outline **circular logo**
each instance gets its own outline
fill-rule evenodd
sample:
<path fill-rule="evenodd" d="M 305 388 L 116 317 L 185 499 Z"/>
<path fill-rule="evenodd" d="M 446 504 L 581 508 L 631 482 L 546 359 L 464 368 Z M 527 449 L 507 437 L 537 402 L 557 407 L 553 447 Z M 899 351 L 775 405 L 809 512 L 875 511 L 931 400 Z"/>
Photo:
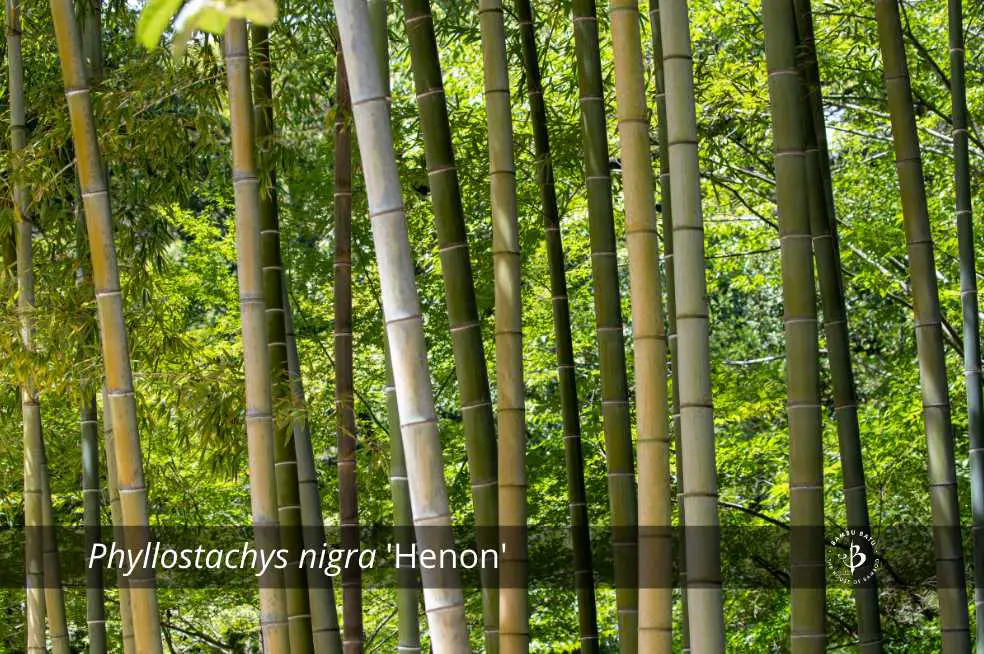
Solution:
<path fill-rule="evenodd" d="M 850 528 L 845 530 L 841 537 L 837 542 L 835 575 L 845 583 L 855 586 L 862 585 L 871 580 L 880 566 L 880 562 L 875 551 L 876 542 L 870 534 L 862 530 Z"/>

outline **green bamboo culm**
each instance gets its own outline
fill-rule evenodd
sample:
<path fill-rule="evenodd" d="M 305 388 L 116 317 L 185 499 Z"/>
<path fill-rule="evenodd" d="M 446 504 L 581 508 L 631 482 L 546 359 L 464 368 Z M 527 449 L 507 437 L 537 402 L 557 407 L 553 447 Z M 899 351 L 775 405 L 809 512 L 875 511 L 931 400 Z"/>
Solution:
<path fill-rule="evenodd" d="M 275 465 L 279 525 L 281 532 L 281 545 L 287 552 L 287 566 L 283 569 L 292 654 L 312 654 L 314 646 L 311 613 L 306 573 L 298 564 L 304 541 L 297 468 L 296 447 L 289 419 L 282 420 L 274 416 Z M 273 407 L 289 407 L 290 394 L 283 303 L 283 286 L 275 171 L 271 162 L 263 167 L 259 178 L 260 261 L 262 268 L 262 285 Z M 256 146 L 261 156 L 269 154 L 275 135 L 273 118 L 272 75 L 269 48 L 270 35 L 267 28 L 253 24 L 250 28 L 253 56 L 253 109 Z"/>
<path fill-rule="evenodd" d="M 645 652 L 671 651 L 672 647 L 672 507 L 669 466 L 670 439 L 666 371 L 667 347 L 664 323 L 659 260 L 659 241 L 652 162 L 649 143 L 649 120 L 645 89 L 639 6 L 637 0 L 610 0 L 609 11 L 615 62 L 615 83 L 629 267 L 635 376 L 639 489 L 639 650 Z"/>
<path fill-rule="evenodd" d="M 33 652 L 46 652 L 42 522 L 40 475 L 39 467 L 43 454 L 36 449 L 41 438 L 40 428 L 40 412 L 35 395 L 28 380 L 20 390 L 23 421 L 24 469 L 25 580 L 25 602 L 26 650 L 29 654 Z M 29 311 L 31 307 L 28 297 L 24 296 L 24 285 L 34 277 L 30 269 L 30 241 L 33 227 L 28 216 L 28 191 L 22 180 L 18 180 L 19 158 L 17 153 L 26 146 L 26 136 L 19 4 L 17 0 L 6 0 L 6 38 L 9 79 L 10 130 L 13 206 L 15 215 L 13 256 L 16 294 L 22 340 L 26 334 L 25 349 L 29 349 L 31 327 Z"/>
<path fill-rule="evenodd" d="M 662 40 L 660 32 L 661 26 L 658 1 L 652 0 L 649 12 L 653 59 L 654 96 L 658 123 L 660 208 L 662 220 L 664 285 L 666 297 L 665 313 L 666 319 L 665 329 L 668 352 L 668 377 L 672 382 L 670 388 L 670 411 L 673 446 L 675 450 L 676 494 L 679 515 L 677 520 L 681 526 L 686 522 L 683 502 L 682 457 L 679 394 L 677 367 L 678 354 L 676 330 L 672 215 L 670 177 L 669 150 L 667 146 L 667 125 Z M 686 592 L 680 592 L 680 631 L 682 650 L 685 654 L 690 651 Z M 684 590 L 687 584 L 685 536 L 682 529 L 678 531 L 680 542 L 677 562 L 679 587 Z"/>
<path fill-rule="evenodd" d="M 580 647 L 584 654 L 597 653 L 599 648 L 591 548 L 584 476 L 584 461 L 571 328 L 570 309 L 565 272 L 566 268 L 550 148 L 546 109 L 537 52 L 535 23 L 530 0 L 516 0 L 515 6 L 520 35 L 536 161 L 551 289 L 559 390 L 566 464 L 568 499 L 574 560 L 574 581 L 578 604 Z"/>
<path fill-rule="evenodd" d="M 500 538 L 503 544 L 499 596 L 499 651 L 503 654 L 520 654 L 529 651 L 529 615 L 527 589 L 527 542 L 526 538 L 527 502 L 525 416 L 525 390 L 523 378 L 521 272 L 512 118 L 503 9 L 501 0 L 479 0 L 479 13 L 488 132 L 492 218 L 492 249 L 495 296 L 495 348 L 498 401 L 498 482 Z"/>
<path fill-rule="evenodd" d="M 790 550 L 791 612 L 791 652 L 808 654 L 826 651 L 823 516 L 823 456 L 820 408 L 819 351 L 809 207 L 806 196 L 808 183 L 805 158 L 805 111 L 800 74 L 797 65 L 796 27 L 792 0 L 763 0 L 762 8 L 773 133 L 777 187 L 776 195 L 779 218 L 786 355 L 787 408 L 790 442 L 790 466 L 789 471 L 791 542 Z"/>
<path fill-rule="evenodd" d="M 677 330 L 677 357 L 674 362 L 679 389 L 681 445 L 684 525 L 692 537 L 685 537 L 687 576 L 687 615 L 691 650 L 703 654 L 724 651 L 724 628 L 720 564 L 720 543 L 718 538 L 717 481 L 710 381 L 708 308 L 706 290 L 703 226 L 698 158 L 698 140 L 693 83 L 693 68 L 687 0 L 659 0 L 667 127 L 666 145 L 670 169 L 675 302 L 674 308 Z"/>
<path fill-rule="evenodd" d="M 494 531 L 499 519 L 496 431 L 470 258 L 460 189 L 437 45 L 429 0 L 403 0 L 404 14 L 423 140 L 451 333 L 476 524 L 481 548 L 498 547 Z M 489 654 L 498 652 L 499 624 L 498 571 L 490 568 L 481 571 L 485 644 Z"/>
<path fill-rule="evenodd" d="M 271 372 L 263 286 L 261 224 L 262 212 L 254 148 L 254 119 L 250 80 L 250 65 L 246 23 L 238 19 L 229 21 L 225 35 L 225 59 L 228 79 L 233 178 L 236 214 L 237 264 L 245 370 L 246 424 L 252 516 L 254 535 L 258 548 L 280 548 L 280 530 L 278 520 L 278 489 L 274 470 L 276 433 L 272 411 Z M 270 566 L 259 581 L 260 623 L 264 652 L 282 654 L 293 653 L 282 571 Z"/>
<path fill-rule="evenodd" d="M 107 392 L 114 433 L 114 455 L 121 508 L 121 521 L 126 526 L 125 545 L 132 552 L 140 550 L 149 539 L 146 486 L 144 482 L 141 451 L 137 425 L 136 406 L 113 234 L 111 210 L 105 171 L 97 140 L 80 36 L 72 0 L 51 0 L 50 4 L 70 117 L 78 176 L 83 198 L 106 377 Z M 129 578 L 129 595 L 135 646 L 141 653 L 154 654 L 162 651 L 159 610 L 152 571 L 141 570 Z"/>
<path fill-rule="evenodd" d="M 972 557 L 975 587 L 976 635 L 976 654 L 984 654 L 984 399 L 982 393 L 978 292 L 976 274 L 976 259 L 972 215 L 965 72 L 965 57 L 962 0 L 949 0 L 948 8 L 952 122 L 955 169 L 955 209 L 960 261 L 960 282 L 963 325 L 964 367 L 967 400 L 972 522 Z"/>
<path fill-rule="evenodd" d="M 443 475 L 440 442 L 412 258 L 393 143 L 388 100 L 377 60 L 368 11 L 365 0 L 337 0 L 335 6 L 349 84 L 355 127 L 365 177 L 368 205 L 381 284 L 382 302 L 392 360 L 416 536 L 421 547 L 435 550 L 453 547 L 448 497 Z M 470 652 L 463 594 L 457 570 L 423 570 L 424 599 L 431 643 L 435 652 Z"/>
<path fill-rule="evenodd" d="M 115 542 L 123 542 L 124 537 L 122 511 L 120 500 L 115 457 L 111 455 L 115 450 L 115 442 L 107 390 L 105 384 L 102 389 L 103 441 L 106 454 L 107 486 Z M 132 612 L 130 606 L 130 593 L 126 583 L 126 578 L 118 571 L 115 578 L 118 590 L 120 630 L 123 650 L 124 654 L 135 654 L 136 650 L 134 638 Z"/>
<path fill-rule="evenodd" d="M 807 104 L 805 113 L 806 128 L 805 132 L 807 183 L 806 188 L 815 263 L 819 285 L 838 436 L 848 527 L 867 533 L 871 532 L 858 415 L 858 404 L 851 357 L 847 316 L 836 226 L 820 77 L 816 54 L 812 14 L 809 0 L 794 0 L 798 36 L 799 66 Z M 882 650 L 882 637 L 880 625 L 877 578 L 854 587 L 858 627 L 859 649 L 862 654 L 879 654 Z"/>
<path fill-rule="evenodd" d="M 632 443 L 629 416 L 625 353 L 619 285 L 604 98 L 596 8 L 594 0 L 573 0 L 572 6 L 585 163 L 585 181 L 587 189 L 594 300 L 601 380 L 602 411 L 608 469 L 608 484 L 615 566 L 615 580 L 619 630 L 619 646 L 621 654 L 631 654 L 637 651 L 638 607 L 637 575 L 638 569 L 636 536 L 637 510 Z"/>
<path fill-rule="evenodd" d="M 383 340 L 386 382 L 383 389 L 390 446 L 390 481 L 394 515 L 395 540 L 403 551 L 408 551 L 413 543 L 412 525 L 413 521 L 407 476 L 405 455 L 400 430 L 399 410 L 393 378 L 392 366 L 388 340 L 385 335 Z M 418 608 L 420 587 L 419 577 L 415 569 L 403 565 L 396 573 L 396 596 L 398 627 L 398 652 L 420 652 L 421 647 Z M 388 22 L 389 11 L 388 0 L 369 0 L 368 5 L 374 45 L 384 86 L 389 95 L 389 55 Z"/>
<path fill-rule="evenodd" d="M 343 57 L 339 49 L 336 67 L 336 118 L 334 128 L 334 324 L 335 404 L 339 495 L 339 516 L 342 546 L 346 549 L 357 549 L 359 544 L 356 473 L 356 420 L 354 403 L 352 335 L 352 191 L 351 107 Z M 361 575 L 358 566 L 346 566 L 342 572 L 343 616 L 343 651 L 347 654 L 359 654 L 362 650 L 363 633 L 362 618 Z"/>
<path fill-rule="evenodd" d="M 951 418 L 935 263 L 917 130 L 897 0 L 875 0 L 880 47 L 884 66 L 883 76 L 888 99 L 908 254 L 923 405 L 923 415 L 928 447 L 929 488 L 933 520 L 942 645 L 942 652 L 967 652 L 970 648 L 969 619 L 961 543 Z"/>
<path fill-rule="evenodd" d="M 86 393 L 80 411 L 81 452 L 82 460 L 82 487 L 84 512 L 83 517 L 86 551 L 91 552 L 93 545 L 101 541 L 101 501 L 102 493 L 99 470 L 99 441 L 96 400 L 94 394 Z M 101 566 L 86 566 L 86 611 L 87 633 L 90 654 L 99 654 L 106 651 L 106 635 L 103 575 Z"/>

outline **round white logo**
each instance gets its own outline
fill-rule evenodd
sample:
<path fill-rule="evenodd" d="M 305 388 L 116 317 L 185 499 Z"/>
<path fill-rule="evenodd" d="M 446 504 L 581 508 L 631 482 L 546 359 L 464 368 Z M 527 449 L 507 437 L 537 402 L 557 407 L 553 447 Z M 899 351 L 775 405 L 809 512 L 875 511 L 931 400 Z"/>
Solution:
<path fill-rule="evenodd" d="M 855 586 L 864 584 L 873 578 L 880 565 L 875 549 L 876 542 L 872 536 L 863 530 L 851 528 L 845 530 L 838 542 L 838 558 L 839 564 L 835 569 L 835 574 L 844 582 Z"/>

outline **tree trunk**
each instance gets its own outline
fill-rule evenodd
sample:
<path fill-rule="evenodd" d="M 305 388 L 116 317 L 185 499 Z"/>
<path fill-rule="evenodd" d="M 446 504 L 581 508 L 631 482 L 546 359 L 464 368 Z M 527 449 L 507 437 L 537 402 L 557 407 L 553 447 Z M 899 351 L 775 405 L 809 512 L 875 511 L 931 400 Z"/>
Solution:
<path fill-rule="evenodd" d="M 297 467 L 305 548 L 321 549 L 325 540 L 325 535 L 318 484 L 305 399 L 292 313 L 286 282 L 283 286 L 283 301 L 288 367 L 293 408 L 292 419 L 292 432 L 296 443 Z M 309 599 L 311 607 L 314 648 L 316 654 L 341 654 L 342 648 L 333 588 L 332 578 L 312 567 L 308 572 Z"/>
<path fill-rule="evenodd" d="M 825 127 L 820 79 L 816 56 L 810 0 L 794 0 L 800 56 L 799 65 L 807 99 L 805 140 L 806 148 L 807 191 L 814 255 L 821 294 L 824 324 L 839 439 L 839 449 L 843 473 L 843 484 L 849 527 L 870 534 L 870 527 L 855 386 L 851 358 L 843 280 L 841 273 Z M 869 583 L 858 585 L 854 589 L 861 654 L 877 654 L 883 650 L 879 615 L 877 578 L 873 577 Z"/>
<path fill-rule="evenodd" d="M 356 472 L 356 419 L 354 406 L 352 332 L 352 273 L 351 252 L 352 230 L 352 189 L 351 107 L 343 58 L 340 50 L 337 59 L 337 91 L 334 156 L 334 313 L 335 405 L 341 538 L 343 548 L 351 550 L 358 547 L 358 522 Z M 362 649 L 363 634 L 362 619 L 361 574 L 358 566 L 345 566 L 342 572 L 343 604 L 343 648 L 346 654 L 359 654 Z"/>
<path fill-rule="evenodd" d="M 38 393 L 29 375 L 22 383 L 21 394 L 24 443 L 24 482 L 27 574 L 26 583 L 27 602 L 28 650 L 45 649 L 44 618 L 46 612 L 54 653 L 69 653 L 69 642 L 57 548 Z M 20 166 L 21 152 L 26 146 L 26 129 L 20 14 L 18 0 L 8 0 L 6 7 L 9 85 L 12 200 L 16 239 L 17 309 L 22 343 L 26 352 L 33 352 L 35 297 L 33 259 L 33 223 L 29 211 L 29 194 Z"/>
<path fill-rule="evenodd" d="M 660 171 L 659 179 L 662 221 L 663 250 L 666 300 L 666 336 L 670 364 L 671 390 L 671 425 L 675 452 L 676 491 L 680 526 L 686 524 L 683 497 L 683 476 L 678 371 L 678 358 L 676 328 L 673 250 L 673 239 L 669 157 L 662 41 L 658 0 L 650 3 L 650 27 L 653 51 L 655 94 L 658 128 Z M 687 603 L 685 592 L 681 592 L 681 612 L 680 629 L 682 649 L 685 654 L 690 651 Z M 681 528 L 679 533 L 678 575 L 680 587 L 685 590 L 687 584 L 685 533 Z"/>
<path fill-rule="evenodd" d="M 819 387 L 819 357 L 815 286 L 811 252 L 812 241 L 807 186 L 814 181 L 807 178 L 805 159 L 805 109 L 802 99 L 802 84 L 797 66 L 796 29 L 792 0 L 763 0 L 762 7 L 773 130 L 782 269 L 782 283 L 786 348 L 787 408 L 790 437 L 790 468 L 789 472 L 791 541 L 791 649 L 793 653 L 822 653 L 825 649 L 825 558 L 823 534 L 823 458 Z"/>
<path fill-rule="evenodd" d="M 923 416 L 928 446 L 929 486 L 932 510 L 943 652 L 967 652 L 970 647 L 968 610 L 961 543 L 951 418 L 935 263 L 918 139 L 897 0 L 876 0 L 876 14 L 901 195 L 910 274 L 923 405 Z"/>
<path fill-rule="evenodd" d="M 225 37 L 225 57 L 228 81 L 233 173 L 236 213 L 237 261 L 246 385 L 246 423 L 252 515 L 255 539 L 259 548 L 272 550 L 280 547 L 278 516 L 278 480 L 274 476 L 275 431 L 272 410 L 271 381 L 261 263 L 261 209 L 254 150 L 253 107 L 250 88 L 250 66 L 245 21 L 232 19 L 227 27 Z M 260 619 L 264 651 L 273 654 L 292 652 L 293 637 L 288 622 L 283 573 L 270 566 L 260 580 Z"/>
<path fill-rule="evenodd" d="M 549 140 L 546 110 L 537 55 L 533 14 L 529 0 L 516 0 L 516 10 L 522 44 L 536 160 L 552 296 L 552 308 L 556 343 L 558 380 L 563 428 L 568 488 L 568 506 L 570 514 L 574 560 L 574 580 L 578 603 L 579 629 L 581 651 L 585 654 L 597 653 L 599 649 L 591 548 L 584 476 L 584 462 L 580 433 L 580 423 L 564 256 Z"/>
<path fill-rule="evenodd" d="M 521 275 L 512 120 L 502 0 L 479 0 L 479 13 L 484 69 L 484 83 L 488 130 L 492 217 L 492 248 L 495 295 L 495 343 L 498 408 L 497 424 L 499 437 L 498 478 L 500 539 L 503 543 L 499 598 L 499 629 L 500 651 L 504 654 L 527 652 L 529 648 L 529 615 L 527 591 L 527 541 L 526 537 L 527 503 L 525 416 L 525 391 L 523 377 Z"/>
<path fill-rule="evenodd" d="M 436 40 L 428 0 L 403 0 L 406 29 L 410 50 L 418 108 L 420 114 L 428 176 L 438 240 L 459 393 L 479 548 L 498 547 L 494 532 L 499 519 L 496 461 L 497 457 L 495 426 L 479 318 L 477 309 L 466 229 Z M 483 613 L 486 649 L 492 654 L 498 651 L 499 625 L 498 570 L 482 569 Z"/>
<path fill-rule="evenodd" d="M 306 572 L 298 565 L 304 544 L 295 444 L 289 419 L 279 420 L 274 415 L 275 468 L 278 510 L 282 546 L 287 552 L 288 565 L 283 571 L 292 654 L 310 654 L 313 650 L 313 631 Z M 273 406 L 277 412 L 289 407 L 290 396 L 283 299 L 283 283 L 275 173 L 272 160 L 263 169 L 263 179 L 259 181 L 259 218 L 262 285 Z M 255 24 L 250 27 L 254 54 L 253 108 L 256 143 L 261 154 L 269 153 L 275 136 L 273 119 L 272 74 L 269 52 L 269 30 Z"/>
<path fill-rule="evenodd" d="M 639 8 L 636 0 L 611 0 L 609 12 L 613 42 L 618 125 L 621 149 L 626 229 L 629 263 L 635 372 L 639 490 L 639 649 L 644 652 L 670 651 L 672 647 L 672 548 L 671 531 L 672 509 L 669 470 L 670 445 L 666 372 L 666 346 L 659 264 L 659 248 L 652 165 L 649 143 L 649 120 L 645 94 Z"/>
<path fill-rule="evenodd" d="M 631 654 L 637 651 L 638 607 L 637 576 L 638 568 L 636 535 L 637 508 L 632 445 L 629 417 L 625 354 L 613 212 L 601 65 L 595 0 L 574 0 L 572 5 L 585 162 L 585 182 L 587 187 L 594 298 L 601 378 L 602 412 L 608 468 L 608 480 L 620 644 L 621 654 Z"/>
<path fill-rule="evenodd" d="M 72 0 L 50 0 L 51 9 L 71 121 L 78 173 L 86 218 L 109 401 L 114 432 L 115 455 L 123 521 L 126 526 L 126 546 L 132 553 L 140 550 L 149 539 L 146 488 L 144 481 L 134 393 L 115 247 L 113 241 L 112 220 L 106 176 L 97 140 L 79 32 Z M 162 651 L 159 613 L 153 571 L 139 571 L 130 580 L 130 597 L 135 643 L 143 653 L 154 654 Z"/>
<path fill-rule="evenodd" d="M 353 106 L 353 114 L 364 172 L 377 261 L 379 270 L 386 328 L 393 358 L 393 368 L 417 539 L 421 547 L 438 550 L 453 548 L 447 492 L 444 481 L 440 445 L 413 265 L 389 119 L 389 106 L 372 41 L 368 10 L 364 0 L 337 0 L 335 5 Z M 423 570 L 425 603 L 432 646 L 436 652 L 470 652 L 460 579 L 456 570 L 446 570 Z"/>
<path fill-rule="evenodd" d="M 687 0 L 659 0 L 667 117 L 667 145 L 670 167 L 675 303 L 678 358 L 675 363 L 679 388 L 683 498 L 683 509 L 689 534 L 686 538 L 688 628 L 692 650 L 701 653 L 724 651 L 722 596 L 720 585 L 720 546 L 718 534 L 717 483 L 710 381 L 708 317 L 696 118 L 693 87 L 693 67 L 689 29 L 688 4 Z"/>
<path fill-rule="evenodd" d="M 979 316 L 975 250 L 972 216 L 965 73 L 965 57 L 962 10 L 961 0 L 948 0 L 951 93 L 955 170 L 955 207 L 960 259 L 960 279 L 963 328 L 964 363 L 968 415 L 971 499 L 973 522 L 972 555 L 975 587 L 976 631 L 976 650 L 978 654 L 984 654 L 984 533 L 984 435 L 984 400 L 982 394 Z"/>

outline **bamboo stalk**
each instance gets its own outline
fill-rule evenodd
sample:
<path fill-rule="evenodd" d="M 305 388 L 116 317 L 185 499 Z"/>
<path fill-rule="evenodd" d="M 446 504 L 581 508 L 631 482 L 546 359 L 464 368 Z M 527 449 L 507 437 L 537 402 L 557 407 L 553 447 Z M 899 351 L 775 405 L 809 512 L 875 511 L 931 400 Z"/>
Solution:
<path fill-rule="evenodd" d="M 336 71 L 336 119 L 334 129 L 334 335 L 336 436 L 338 449 L 339 509 L 342 544 L 345 549 L 358 548 L 358 513 L 356 475 L 356 420 L 354 404 L 352 333 L 352 180 L 351 107 L 343 57 L 339 49 Z M 363 634 L 362 617 L 361 573 L 357 566 L 346 566 L 342 573 L 343 605 L 343 649 L 348 654 L 357 654 L 362 651 Z"/>
<path fill-rule="evenodd" d="M 527 592 L 527 545 L 526 538 L 527 502 L 525 418 L 525 389 L 523 379 L 521 269 L 511 106 L 502 0 L 479 0 L 479 14 L 484 70 L 484 84 L 488 131 L 492 221 L 492 246 L 495 298 L 495 344 L 498 403 L 497 425 L 499 438 L 498 461 L 498 491 L 500 538 L 503 543 L 499 597 L 499 650 L 504 654 L 527 652 L 529 648 L 529 612 Z"/>
<path fill-rule="evenodd" d="M 901 24 L 896 0 L 875 0 L 875 6 L 895 152 L 908 254 L 923 405 L 923 415 L 928 447 L 929 488 L 932 511 L 943 652 L 967 652 L 970 647 L 969 622 L 961 541 L 951 418 L 935 263 L 918 139 Z"/>
<path fill-rule="evenodd" d="M 645 91 L 639 8 L 637 0 L 611 0 L 609 10 L 614 52 L 618 127 L 621 150 L 627 244 L 628 248 L 635 374 L 639 491 L 639 650 L 645 652 L 659 652 L 672 650 L 672 538 L 671 527 L 672 513 L 669 468 L 670 437 L 667 411 L 666 346 L 659 264 L 659 248 L 652 165 L 649 144 L 649 122 Z"/>
<path fill-rule="evenodd" d="M 429 0 L 403 0 L 403 4 L 421 126 L 444 284 L 471 486 L 480 549 L 499 547 L 494 532 L 499 520 L 496 432 L 468 245 L 466 228 L 437 45 Z M 481 571 L 485 648 L 492 654 L 498 651 L 499 623 L 498 570 L 488 568 Z"/>
<path fill-rule="evenodd" d="M 112 522 L 114 529 L 114 541 L 119 542 L 124 542 L 124 535 L 122 509 L 120 501 L 115 458 L 115 440 L 107 391 L 104 384 L 102 391 L 103 417 L 103 442 L 106 455 L 107 483 Z M 118 571 L 116 577 L 119 599 L 119 609 L 121 636 L 124 654 L 134 654 L 136 651 L 132 619 L 133 619 L 130 600 L 130 594 L 125 577 Z"/>
<path fill-rule="evenodd" d="M 229 22 L 225 37 L 225 58 L 228 78 L 233 170 L 236 212 L 238 277 L 246 380 L 246 427 L 254 537 L 261 548 L 279 549 L 278 490 L 274 469 L 276 435 L 272 413 L 271 380 L 261 263 L 260 200 L 254 150 L 253 107 L 250 88 L 250 66 L 245 22 L 237 19 Z M 260 622 L 265 652 L 284 654 L 292 651 L 293 638 L 288 623 L 283 573 L 271 566 L 260 579 Z"/>
<path fill-rule="evenodd" d="M 702 653 L 724 651 L 722 595 L 720 584 L 720 545 L 718 537 L 717 482 L 710 380 L 708 319 L 704 265 L 704 248 L 696 117 L 693 87 L 693 68 L 687 0 L 659 0 L 667 118 L 667 145 L 670 169 L 675 301 L 678 357 L 675 361 L 679 390 L 683 499 L 683 510 L 691 537 L 686 537 L 688 627 L 692 651 Z"/>
<path fill-rule="evenodd" d="M 807 99 L 805 142 L 806 146 L 807 192 L 814 254 L 822 302 L 823 316 L 838 432 L 839 450 L 843 474 L 843 484 L 849 527 L 870 534 L 870 523 L 859 426 L 856 394 L 851 358 L 846 308 L 836 232 L 836 219 L 834 209 L 819 70 L 817 63 L 811 10 L 809 0 L 794 0 L 798 33 L 799 65 Z M 869 583 L 857 585 L 854 590 L 858 622 L 859 648 L 862 654 L 877 654 L 883 650 L 879 614 L 877 578 L 873 577 Z"/>
<path fill-rule="evenodd" d="M 102 493 L 99 470 L 99 445 L 96 401 L 94 395 L 86 393 L 80 412 L 81 449 L 82 457 L 82 486 L 84 510 L 83 522 L 85 533 L 86 552 L 91 552 L 94 544 L 101 542 L 101 522 L 100 518 Z M 87 566 L 86 579 L 86 613 L 90 654 L 99 654 L 106 651 L 106 634 L 103 577 L 102 566 Z"/>
<path fill-rule="evenodd" d="M 672 210 L 665 89 L 661 27 L 658 0 L 650 3 L 650 28 L 653 51 L 655 99 L 657 113 L 659 152 L 659 181 L 661 205 L 666 302 L 666 338 L 669 352 L 671 387 L 670 395 L 672 436 L 675 450 L 676 496 L 681 527 L 686 523 L 683 498 L 683 474 L 681 436 L 679 387 L 677 367 L 678 363 L 675 305 Z M 680 628 L 682 651 L 687 654 L 690 650 L 688 616 L 686 592 L 680 592 L 681 612 Z M 679 529 L 678 575 L 680 588 L 685 589 L 687 584 L 686 547 L 684 529 Z"/>
<path fill-rule="evenodd" d="M 97 140 L 80 36 L 72 0 L 51 0 L 50 4 L 71 121 L 77 168 L 85 211 L 108 394 L 114 432 L 115 456 L 126 544 L 131 553 L 141 549 L 149 539 L 146 487 L 144 482 L 140 444 L 137 426 L 136 407 L 112 227 L 112 220 L 106 176 Z M 140 570 L 130 581 L 130 595 L 135 644 L 144 652 L 151 654 L 162 652 L 159 612 L 152 571 Z"/>
<path fill-rule="evenodd" d="M 972 558 L 974 574 L 974 603 L 977 617 L 976 632 L 976 650 L 978 654 L 984 654 L 984 398 L 982 394 L 980 341 L 976 263 L 972 214 L 965 71 L 965 57 L 962 0 L 949 0 L 948 4 L 951 101 L 953 126 L 955 205 L 960 264 L 960 284 L 963 321 L 964 372 L 967 398 L 972 522 Z"/>
<path fill-rule="evenodd" d="M 287 565 L 283 572 L 292 654 L 307 654 L 313 651 L 313 631 L 306 572 L 298 565 L 304 544 L 295 444 L 289 420 L 278 420 L 276 415 L 273 420 L 276 464 L 275 468 L 279 523 L 281 532 L 281 545 L 287 552 Z M 288 407 L 290 396 L 283 298 L 283 279 L 280 244 L 275 170 L 269 166 L 264 168 L 259 179 L 259 218 L 262 285 L 273 407 Z M 253 108 L 256 143 L 261 152 L 269 152 L 274 136 L 272 81 L 268 29 L 255 24 L 250 27 L 253 51 Z"/>
<path fill-rule="evenodd" d="M 515 6 L 520 32 L 537 167 L 537 180 L 539 185 L 551 288 L 553 318 L 556 344 L 557 368 L 563 430 L 568 490 L 568 506 L 571 522 L 574 559 L 574 581 L 578 604 L 579 631 L 581 651 L 585 654 L 597 653 L 599 649 L 591 549 L 584 477 L 584 461 L 581 440 L 581 430 L 574 364 L 569 302 L 566 283 L 564 254 L 550 148 L 546 110 L 537 55 L 533 12 L 529 0 L 516 0 Z"/>
<path fill-rule="evenodd" d="M 365 0 L 337 0 L 335 5 L 352 100 L 353 113 L 364 172 L 388 338 L 393 356 L 393 368 L 416 534 L 421 547 L 432 549 L 452 548 L 448 498 L 443 476 L 441 453 L 412 259 L 389 120 L 389 106 L 372 41 L 368 11 Z M 460 579 L 456 569 L 440 570 L 423 570 L 424 599 L 432 645 L 435 652 L 470 652 Z"/>
<path fill-rule="evenodd" d="M 637 507 L 631 434 L 629 415 L 625 355 L 613 214 L 603 87 L 595 0 L 573 0 L 572 5 L 585 162 L 585 182 L 587 189 L 594 300 L 601 380 L 602 411 L 608 469 L 608 484 L 615 569 L 616 600 L 618 615 L 620 653 L 631 654 L 638 651 L 638 558 L 636 537 Z"/>
<path fill-rule="evenodd" d="M 787 408 L 790 436 L 790 521 L 792 529 L 790 554 L 791 586 L 791 652 L 796 653 L 824 652 L 826 643 L 825 629 L 824 542 L 821 536 L 824 524 L 822 431 L 820 413 L 819 356 L 815 285 L 811 253 L 812 242 L 807 188 L 810 184 L 805 161 L 805 113 L 802 98 L 802 84 L 797 64 L 795 15 L 792 0 L 763 0 L 762 6 L 773 131 L 783 284 L 782 283 L 786 348 Z"/>
<path fill-rule="evenodd" d="M 292 428 L 297 453 L 298 479 L 305 548 L 319 548 L 324 544 L 325 534 L 309 424 L 307 418 L 307 408 L 289 297 L 286 282 L 283 286 L 283 300 L 288 367 L 293 409 Z M 341 654 L 342 648 L 333 588 L 332 579 L 313 567 L 308 573 L 308 585 L 311 608 L 314 646 L 315 654 Z"/>

